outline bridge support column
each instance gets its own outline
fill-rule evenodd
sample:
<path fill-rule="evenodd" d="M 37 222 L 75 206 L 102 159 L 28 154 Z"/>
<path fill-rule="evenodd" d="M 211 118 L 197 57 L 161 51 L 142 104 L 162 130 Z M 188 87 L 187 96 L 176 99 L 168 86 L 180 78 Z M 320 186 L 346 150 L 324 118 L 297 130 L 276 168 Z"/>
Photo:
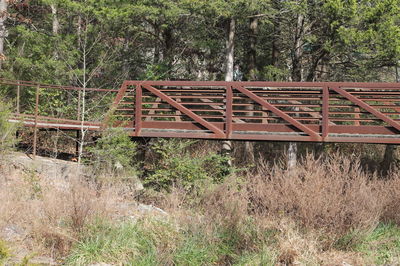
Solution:
<path fill-rule="evenodd" d="M 75 149 L 75 156 L 79 156 L 79 143 L 81 138 L 80 135 L 80 130 L 76 130 L 76 134 Z"/>
<path fill-rule="evenodd" d="M 381 170 L 385 175 L 389 173 L 392 169 L 394 165 L 397 160 L 396 155 L 397 146 L 395 145 L 388 145 L 390 144 L 386 145 L 386 146 L 383 160 L 381 164 Z"/>
<path fill-rule="evenodd" d="M 38 125 L 38 117 L 39 99 L 39 91 L 40 87 L 38 85 L 36 88 L 36 97 L 35 108 L 34 125 L 34 130 L 33 147 L 33 156 L 35 159 L 37 152 L 37 143 Z"/>

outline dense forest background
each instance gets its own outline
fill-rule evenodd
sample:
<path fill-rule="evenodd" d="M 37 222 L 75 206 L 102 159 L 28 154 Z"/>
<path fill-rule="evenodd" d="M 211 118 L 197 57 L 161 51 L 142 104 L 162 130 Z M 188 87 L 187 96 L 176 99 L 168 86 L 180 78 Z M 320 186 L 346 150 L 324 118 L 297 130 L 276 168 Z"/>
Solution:
<path fill-rule="evenodd" d="M 218 0 L 152 0 L 120 1 L 88 0 L 83 1 L 60 0 L 0 0 L 0 34 L 1 76 L 9 79 L 30 80 L 45 83 L 95 87 L 118 87 L 124 79 L 177 80 L 223 80 L 226 72 L 226 50 L 234 51 L 234 63 L 240 66 L 246 80 L 291 81 L 395 81 L 395 68 L 400 58 L 400 2 L 396 0 L 262 0 L 256 1 L 234 0 L 230 1 Z"/>
<path fill-rule="evenodd" d="M 32 115 L 35 105 L 35 93 L 40 91 L 40 107 L 37 114 L 79 120 L 102 121 L 114 95 L 111 91 L 101 94 L 85 88 L 117 89 L 126 80 L 234 80 L 239 66 L 244 81 L 332 81 L 399 82 L 400 42 L 400 0 L 96 0 L 0 0 L 0 79 L 21 80 L 80 87 L 84 89 L 65 92 L 39 87 L 0 86 L 0 226 L 0 265 L 134 265 L 398 265 L 400 260 L 400 173 L 394 145 L 354 144 L 306 144 L 263 142 L 224 142 L 223 147 L 235 146 L 233 152 L 221 153 L 221 142 L 172 139 L 133 140 L 121 129 L 104 130 L 100 138 L 88 132 L 37 131 L 39 154 L 47 148 L 51 157 L 57 158 L 63 148 L 72 155 L 79 145 L 79 163 L 39 157 L 34 160 L 21 153 L 7 153 L 16 142 L 32 144 L 33 130 L 19 128 L 9 121 L 15 110 Z"/>
<path fill-rule="evenodd" d="M 208 1 L 174 0 L 101 1 L 95 0 L 76 1 L 66 0 L 0 0 L 0 77 L 16 80 L 26 80 L 51 84 L 70 85 L 79 87 L 118 88 L 124 80 L 232 80 L 235 65 L 239 68 L 244 80 L 287 81 L 331 81 L 394 82 L 399 80 L 397 68 L 400 58 L 400 1 L 396 0 L 263 0 L 255 1 L 235 0 L 231 1 L 217 0 Z M 58 116 L 81 120 L 88 119 L 101 121 L 113 95 L 101 96 L 90 93 L 70 93 L 66 95 L 59 91 L 49 90 L 41 93 L 41 109 L 38 114 Z M 33 108 L 35 88 L 22 90 L 21 97 L 22 105 Z M 289 161 L 296 161 L 297 146 L 289 146 Z M 393 158 L 394 146 L 387 146 L 385 158 Z M 245 144 L 245 152 L 253 157 L 253 145 Z M 82 113 L 82 96 L 89 106 Z M 4 87 L 10 94 L 16 94 L 16 90 Z"/>

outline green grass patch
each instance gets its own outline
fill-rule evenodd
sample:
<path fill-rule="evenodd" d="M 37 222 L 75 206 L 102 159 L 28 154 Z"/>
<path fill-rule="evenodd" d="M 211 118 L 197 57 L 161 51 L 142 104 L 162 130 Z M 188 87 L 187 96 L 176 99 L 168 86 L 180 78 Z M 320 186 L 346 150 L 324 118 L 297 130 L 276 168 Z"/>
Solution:
<path fill-rule="evenodd" d="M 201 265 L 215 265 L 218 261 L 218 249 L 213 244 L 208 242 L 205 237 L 199 234 L 187 234 L 183 243 L 179 246 L 174 255 L 174 265 L 186 265 L 190 266 Z"/>
<path fill-rule="evenodd" d="M 127 221 L 115 224 L 99 220 L 87 227 L 82 234 L 81 241 L 74 245 L 71 252 L 66 261 L 66 265 L 87 265 L 93 263 L 113 263 L 133 265 L 158 265 L 159 258 L 163 251 L 172 249 L 176 242 L 180 242 L 176 237 L 180 235 L 169 223 L 156 220 L 151 220 L 145 219 L 135 222 L 131 221 Z M 167 260 L 167 255 L 161 258 Z"/>
<path fill-rule="evenodd" d="M 7 246 L 6 242 L 1 239 L 0 240 L 0 265 L 6 264 L 5 263 L 6 261 L 11 255 L 9 248 Z"/>
<path fill-rule="evenodd" d="M 247 252 L 243 254 L 242 255 L 237 261 L 234 265 L 236 266 L 240 266 L 261 265 L 275 265 L 277 260 L 277 254 L 267 247 L 263 247 L 260 251 L 256 252 Z"/>
<path fill-rule="evenodd" d="M 98 221 L 87 228 L 82 237 L 82 240 L 74 246 L 72 251 L 67 260 L 67 264 L 72 265 L 86 265 L 91 263 L 100 262 L 108 263 L 127 262 L 132 257 L 139 254 L 139 245 L 138 240 L 139 238 L 137 225 L 132 223 L 123 223 L 115 225 Z"/>
<path fill-rule="evenodd" d="M 379 265 L 397 265 L 400 261 L 400 227 L 393 224 L 380 224 L 373 232 L 365 237 L 359 244 L 355 246 L 355 251 L 362 253 L 364 257 L 373 263 Z"/>
<path fill-rule="evenodd" d="M 214 230 L 205 232 L 198 228 L 194 230 L 178 228 L 174 223 L 156 219 L 144 218 L 137 221 L 128 221 L 115 223 L 98 220 L 83 230 L 80 241 L 74 245 L 71 252 L 66 261 L 66 265 L 86 265 L 96 263 L 104 263 L 128 265 L 208 265 L 221 265 L 225 264 L 234 265 L 268 265 L 276 259 L 274 254 L 269 247 L 268 239 L 273 238 L 270 231 L 262 232 L 257 236 L 253 228 L 249 225 L 245 226 L 241 232 L 218 225 Z M 242 241 L 245 236 L 253 241 Z"/>

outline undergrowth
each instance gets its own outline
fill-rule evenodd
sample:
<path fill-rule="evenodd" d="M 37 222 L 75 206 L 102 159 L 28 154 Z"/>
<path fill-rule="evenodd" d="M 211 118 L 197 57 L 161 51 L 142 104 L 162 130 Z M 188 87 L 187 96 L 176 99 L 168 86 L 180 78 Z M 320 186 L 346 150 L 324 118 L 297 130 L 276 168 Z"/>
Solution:
<path fill-rule="evenodd" d="M 160 139 L 151 147 L 154 154 L 152 160 L 148 162 L 147 173 L 143 180 L 145 185 L 154 189 L 168 191 L 174 186 L 179 185 L 187 191 L 195 191 L 200 189 L 210 183 L 221 183 L 228 176 L 232 173 L 233 169 L 228 165 L 229 157 L 212 152 L 201 154 L 194 156 L 188 148 L 197 141 L 181 141 L 174 139 L 169 140 L 165 139 Z"/>
<path fill-rule="evenodd" d="M 333 265 L 347 263 L 353 265 L 378 264 L 396 264 L 399 260 L 400 246 L 399 199 L 400 175 L 396 170 L 384 179 L 373 173 L 364 171 L 359 161 L 334 154 L 324 159 L 316 160 L 311 156 L 304 158 L 297 168 L 288 172 L 279 165 L 258 164 L 258 170 L 245 176 L 233 173 L 225 174 L 221 162 L 204 152 L 195 156 L 187 152 L 183 143 L 176 158 L 187 158 L 188 165 L 200 162 L 195 171 L 174 168 L 171 150 L 178 148 L 173 145 L 155 154 L 154 162 L 163 163 L 150 174 L 161 173 L 156 169 L 164 169 L 167 182 L 161 184 L 147 183 L 159 193 L 151 201 L 168 214 L 142 213 L 124 187 L 130 185 L 126 182 L 110 183 L 99 186 L 97 178 L 78 177 L 63 187 L 55 187 L 39 176 L 31 176 L 30 172 L 1 176 L 0 197 L 0 230 L 11 224 L 25 231 L 26 246 L 35 247 L 34 254 L 45 254 L 56 259 L 65 259 L 65 263 L 71 265 L 86 265 L 94 263 L 103 263 L 133 265 L 291 265 Z M 202 174 L 207 182 L 192 182 L 188 174 L 197 175 Z M 216 163 L 217 175 L 207 174 L 212 168 L 209 163 Z M 139 198 L 143 202 L 148 201 L 147 191 Z M 3 257 L 11 257 L 7 251 Z M 184 164 L 185 160 L 174 163 Z"/>
<path fill-rule="evenodd" d="M 5 264 L 6 260 L 11 256 L 10 251 L 5 241 L 1 239 L 0 240 L 0 265 L 1 265 Z"/>
<path fill-rule="evenodd" d="M 4 153 L 9 150 L 15 145 L 16 141 L 15 135 L 17 127 L 14 123 L 9 122 L 9 118 L 11 117 L 11 105 L 3 99 L 2 95 L 0 95 L 0 156 Z"/>
<path fill-rule="evenodd" d="M 382 223 L 373 231 L 365 237 L 362 241 L 353 247 L 353 251 L 354 250 L 361 253 L 368 259 L 369 263 L 379 265 L 395 265 L 400 263 L 400 228 L 394 224 L 386 224 Z"/>

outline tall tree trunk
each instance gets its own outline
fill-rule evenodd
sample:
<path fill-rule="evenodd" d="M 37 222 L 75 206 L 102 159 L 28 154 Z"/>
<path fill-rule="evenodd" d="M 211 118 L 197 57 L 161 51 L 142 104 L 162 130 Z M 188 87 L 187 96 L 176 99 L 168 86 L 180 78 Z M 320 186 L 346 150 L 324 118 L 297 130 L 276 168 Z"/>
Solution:
<path fill-rule="evenodd" d="M 80 139 L 78 157 L 78 165 L 82 164 L 81 163 L 82 158 L 83 154 L 83 149 L 85 144 L 85 140 L 86 130 L 84 127 L 84 125 L 86 117 L 86 99 L 87 77 L 87 32 L 85 32 L 83 38 L 83 42 L 81 46 L 82 56 L 83 56 L 82 61 L 83 59 L 82 66 L 82 90 L 78 90 L 83 92 L 79 95 L 80 97 L 80 102 L 81 110 L 80 118 L 81 122 L 80 135 Z"/>
<path fill-rule="evenodd" d="M 300 13 L 297 18 L 294 40 L 294 49 L 292 57 L 292 69 L 291 80 L 297 82 L 303 81 L 303 76 L 302 61 L 301 63 L 303 53 L 302 44 L 304 24 L 304 16 Z M 288 170 L 292 170 L 296 167 L 297 163 L 297 159 L 298 145 L 296 142 L 290 142 L 288 146 L 287 154 L 288 158 L 287 165 Z M 297 106 L 292 110 L 298 111 Z"/>
<path fill-rule="evenodd" d="M 256 75 L 257 71 L 256 66 L 256 58 L 257 54 L 256 49 L 258 29 L 258 17 L 254 17 L 250 18 L 249 27 L 249 34 L 248 67 L 248 79 L 252 81 L 257 79 Z M 246 158 L 250 163 L 254 163 L 255 159 L 254 142 L 246 141 L 245 144 L 245 152 Z M 246 115 L 251 116 L 253 115 L 252 111 L 254 106 L 246 106 L 247 111 Z"/>
<path fill-rule="evenodd" d="M 51 9 L 52 13 L 52 30 L 53 36 L 57 36 L 58 34 L 60 25 L 59 22 L 57 14 L 57 8 L 55 4 L 50 4 Z M 55 49 L 54 50 L 53 55 L 54 59 L 58 60 L 58 52 L 57 48 Z M 68 94 L 68 97 L 70 97 L 70 94 Z"/>
<path fill-rule="evenodd" d="M 0 71 L 2 68 L 2 63 L 5 59 L 4 50 L 5 37 L 6 38 L 8 34 L 7 31 L 5 24 L 6 19 L 7 21 L 8 15 L 7 9 L 8 7 L 8 0 L 0 0 Z"/>
<path fill-rule="evenodd" d="M 167 77 L 170 78 L 171 69 L 173 68 L 173 60 L 174 54 L 173 56 L 174 36 L 172 28 L 172 27 L 168 26 L 165 30 L 164 28 L 162 35 L 164 40 L 163 59 L 167 67 L 168 73 Z"/>
<path fill-rule="evenodd" d="M 386 174 L 392 169 L 393 165 L 393 163 L 397 161 L 396 154 L 397 145 L 386 145 L 385 150 L 384 156 L 383 160 L 381 164 L 381 170 L 382 170 L 384 174 Z M 400 82 L 400 77 L 398 67 L 396 64 L 395 69 L 395 74 L 396 82 Z"/>
<path fill-rule="evenodd" d="M 55 4 L 51 4 L 50 6 L 52 11 L 52 31 L 54 36 L 58 35 L 59 30 L 59 26 L 60 26 L 57 14 L 57 8 Z"/>
<path fill-rule="evenodd" d="M 280 53 L 279 46 L 280 48 L 279 39 L 280 33 L 279 24 L 276 22 L 274 22 L 274 32 L 272 38 L 272 46 L 271 59 L 271 63 L 274 67 L 278 67 L 279 65 L 279 59 Z"/>
<path fill-rule="evenodd" d="M 226 64 L 225 81 L 233 81 L 234 58 L 234 41 L 236 26 L 236 22 L 234 18 L 231 18 L 229 22 L 227 34 L 226 47 Z"/>
<path fill-rule="evenodd" d="M 250 18 L 249 29 L 249 40 L 248 61 L 248 78 L 253 81 L 257 79 L 256 74 L 257 74 L 256 61 L 257 52 L 256 51 L 257 38 L 258 30 L 258 18 L 256 17 L 252 17 L 254 18 Z"/>
<path fill-rule="evenodd" d="M 227 33 L 226 50 L 226 64 L 225 81 L 233 81 L 234 58 L 234 41 L 236 26 L 236 22 L 234 18 L 231 18 L 229 22 Z M 232 142 L 230 141 L 223 141 L 222 146 L 222 153 L 225 155 L 231 155 L 232 151 Z M 228 161 L 229 165 L 233 165 L 231 161 Z"/>
<path fill-rule="evenodd" d="M 303 81 L 302 61 L 303 50 L 302 45 L 304 22 L 304 16 L 300 14 L 299 14 L 297 18 L 297 23 L 295 31 L 293 52 L 292 59 L 292 72 L 291 77 L 292 81 L 298 82 Z"/>

